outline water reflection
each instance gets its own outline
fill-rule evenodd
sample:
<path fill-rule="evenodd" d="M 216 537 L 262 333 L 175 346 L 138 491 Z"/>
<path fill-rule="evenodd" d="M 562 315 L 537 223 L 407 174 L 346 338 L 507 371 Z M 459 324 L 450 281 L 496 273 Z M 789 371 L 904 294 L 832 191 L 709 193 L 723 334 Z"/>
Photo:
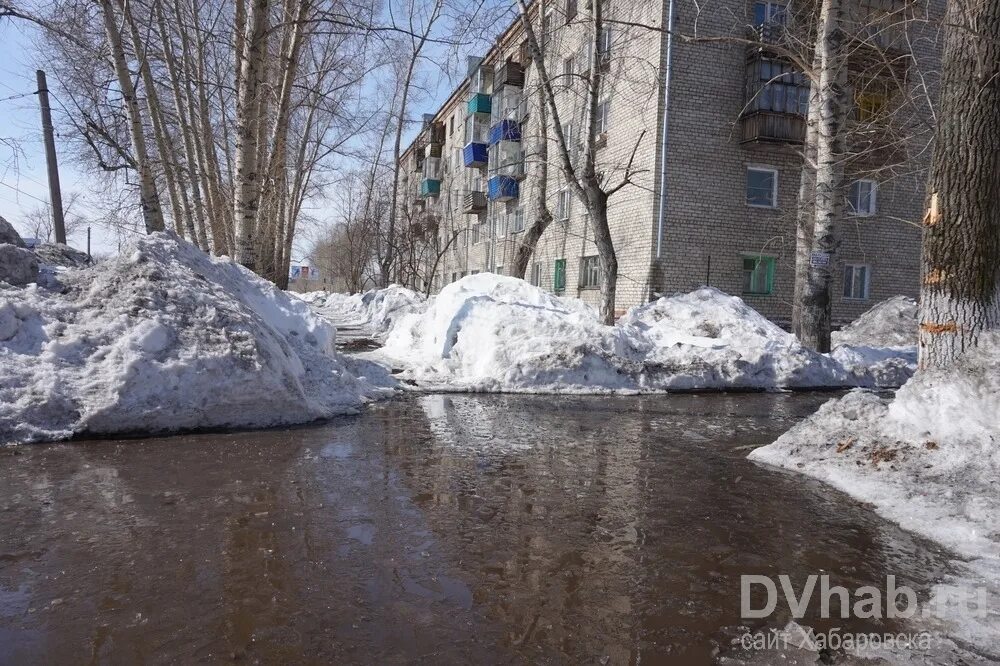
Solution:
<path fill-rule="evenodd" d="M 827 396 L 789 395 L 683 396 L 629 398 L 427 395 L 377 405 L 363 415 L 319 427 L 232 434 L 26 447 L 0 455 L 0 663 L 243 660 L 264 663 L 552 662 L 707 663 L 737 635 L 740 573 L 789 574 L 799 583 L 807 574 L 827 572 L 847 587 L 882 582 L 888 572 L 922 588 L 938 574 L 944 557 L 827 488 L 745 462 L 746 448 L 766 442 L 817 406 Z"/>

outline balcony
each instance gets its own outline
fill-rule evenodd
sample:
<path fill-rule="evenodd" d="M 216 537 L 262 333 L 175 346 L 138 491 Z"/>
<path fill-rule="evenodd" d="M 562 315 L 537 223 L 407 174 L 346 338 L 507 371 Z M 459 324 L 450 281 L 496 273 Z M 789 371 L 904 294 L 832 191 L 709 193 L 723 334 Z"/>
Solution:
<path fill-rule="evenodd" d="M 755 111 L 744 115 L 740 120 L 741 132 L 741 143 L 759 142 L 766 143 L 785 143 L 800 144 L 804 142 L 806 129 L 806 120 L 802 115 L 789 113 L 781 113 L 770 111 Z"/>
<path fill-rule="evenodd" d="M 418 139 L 421 145 L 435 145 L 439 146 L 445 142 L 445 124 L 440 122 L 426 121 Z"/>
<path fill-rule="evenodd" d="M 441 180 L 426 178 L 421 181 L 420 190 L 420 196 L 425 199 L 440 196 Z"/>
<path fill-rule="evenodd" d="M 474 93 L 469 99 L 467 105 L 467 111 L 469 114 L 482 113 L 487 114 L 491 113 L 492 104 L 490 95 L 486 93 Z"/>
<path fill-rule="evenodd" d="M 488 159 L 488 145 L 484 143 L 477 143 L 473 142 L 465 145 L 463 149 L 463 162 L 466 167 L 475 168 L 486 166 Z"/>
<path fill-rule="evenodd" d="M 490 201 L 508 201 L 519 198 L 519 184 L 517 180 L 509 176 L 499 175 L 490 178 L 488 182 L 488 197 Z"/>
<path fill-rule="evenodd" d="M 487 198 L 486 193 L 479 191 L 470 191 L 465 194 L 463 202 L 462 212 L 468 214 L 477 214 L 486 211 L 487 205 Z"/>
<path fill-rule="evenodd" d="M 489 133 L 489 141 L 490 145 L 494 145 L 502 141 L 509 141 L 518 142 L 522 139 L 520 124 L 516 120 L 510 119 L 502 119 L 491 127 Z"/>
<path fill-rule="evenodd" d="M 524 88 L 525 78 L 524 66 L 512 60 L 507 60 L 496 72 L 494 83 L 496 87 L 508 85 L 520 88 Z"/>

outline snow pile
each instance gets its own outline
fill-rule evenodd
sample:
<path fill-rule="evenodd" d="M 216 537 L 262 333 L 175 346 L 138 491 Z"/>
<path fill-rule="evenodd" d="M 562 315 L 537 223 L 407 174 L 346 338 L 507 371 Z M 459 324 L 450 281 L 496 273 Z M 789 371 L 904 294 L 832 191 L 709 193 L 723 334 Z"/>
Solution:
<path fill-rule="evenodd" d="M 831 356 L 849 371 L 861 378 L 870 377 L 877 387 L 895 387 L 904 384 L 915 372 L 917 364 L 917 347 L 918 311 L 917 304 L 913 299 L 898 295 L 876 305 L 842 330 L 833 332 L 834 349 Z"/>
<path fill-rule="evenodd" d="M 739 299 L 708 286 L 692 292 L 666 297 L 631 310 L 619 323 L 636 348 L 642 351 L 645 377 L 650 387 L 667 389 L 808 387 L 845 385 L 851 383 L 843 368 L 829 358 L 804 348 L 794 335 L 784 331 Z"/>
<path fill-rule="evenodd" d="M 367 321 L 373 332 L 377 335 L 382 335 L 388 332 L 396 322 L 405 316 L 423 311 L 427 299 L 421 294 L 402 286 L 393 284 L 383 289 L 370 291 L 362 295 L 360 301 L 367 314 Z"/>
<path fill-rule="evenodd" d="M 301 298 L 314 306 L 320 314 L 335 323 L 367 327 L 376 338 L 384 335 L 397 321 L 405 315 L 421 311 L 427 304 L 424 296 L 410 289 L 394 284 L 383 289 L 367 291 L 362 294 L 351 294 L 319 292 L 313 292 Z"/>
<path fill-rule="evenodd" d="M 847 345 L 857 347 L 882 348 L 901 348 L 916 347 L 918 340 L 918 306 L 914 299 L 903 296 L 896 296 L 877 304 L 845 328 L 832 334 L 833 346 Z"/>
<path fill-rule="evenodd" d="M 1000 330 L 986 335 L 978 348 L 968 353 L 951 369 L 920 371 L 890 399 L 859 390 L 825 404 L 816 414 L 790 430 L 771 445 L 752 451 L 750 459 L 794 470 L 819 479 L 863 501 L 871 502 L 880 514 L 910 530 L 940 542 L 967 558 L 977 558 L 968 566 L 971 581 L 986 582 L 991 616 L 972 622 L 957 609 L 954 619 L 962 622 L 962 627 L 954 630 L 977 644 L 987 643 L 995 653 L 1000 653 L 1000 514 L 1000 360 Z"/>
<path fill-rule="evenodd" d="M 573 392 L 636 388 L 622 364 L 625 341 L 620 330 L 599 324 L 592 310 L 579 301 L 554 296 L 517 278 L 482 273 L 466 277 L 445 287 L 426 309 L 404 315 L 390 330 L 381 353 L 390 358 L 395 365 L 405 368 L 404 377 L 426 385 L 476 391 L 536 391 Z"/>
<path fill-rule="evenodd" d="M 117 258 L 96 266 L 60 272 L 61 290 L 48 290 L 40 286 L 0 289 L 0 442 L 62 439 L 81 433 L 155 432 L 200 428 L 262 426 L 303 422 L 352 411 L 380 390 L 351 371 L 357 368 L 334 353 L 335 329 L 305 305 L 227 259 L 214 259 L 169 233 L 139 238 Z"/>
<path fill-rule="evenodd" d="M 738 299 L 710 287 L 669 297 L 635 308 L 613 327 L 600 324 L 594 311 L 577 299 L 556 297 L 519 279 L 479 273 L 446 286 L 426 307 L 399 320 L 389 333 L 381 353 L 392 364 L 403 369 L 405 378 L 420 384 L 462 390 L 491 391 L 576 392 L 791 388 L 872 385 L 871 379 L 847 372 L 835 359 L 805 349 L 795 339 Z"/>

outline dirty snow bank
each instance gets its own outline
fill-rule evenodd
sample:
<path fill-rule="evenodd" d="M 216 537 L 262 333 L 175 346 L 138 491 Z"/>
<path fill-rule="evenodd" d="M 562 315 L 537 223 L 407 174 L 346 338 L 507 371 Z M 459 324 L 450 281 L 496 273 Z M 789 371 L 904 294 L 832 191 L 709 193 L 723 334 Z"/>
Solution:
<path fill-rule="evenodd" d="M 916 347 L 918 335 L 918 306 L 914 299 L 903 296 L 896 296 L 877 304 L 845 328 L 832 334 L 833 346 L 846 345 L 860 347 L 883 348 L 899 348 Z"/>
<path fill-rule="evenodd" d="M 953 368 L 919 372 L 890 399 L 859 390 L 825 404 L 819 411 L 772 443 L 749 454 L 751 460 L 783 467 L 820 479 L 861 500 L 871 502 L 880 514 L 910 530 L 940 542 L 971 562 L 965 567 L 967 578 L 949 583 L 986 589 L 988 614 L 973 619 L 962 609 L 938 604 L 937 615 L 957 623 L 949 631 L 1000 656 L 1000 494 L 997 490 L 1000 485 L 1000 331 L 988 333 L 979 348 L 967 354 Z M 947 585 L 934 589 L 937 597 L 947 594 Z"/>
<path fill-rule="evenodd" d="M 321 315 L 334 322 L 367 327 L 376 337 L 380 337 L 386 333 L 398 319 L 407 314 L 420 311 L 425 307 L 427 299 L 421 294 L 402 286 L 394 284 L 383 289 L 373 290 L 358 294 L 347 294 L 332 292 L 312 292 L 298 296 L 314 307 Z"/>
<path fill-rule="evenodd" d="M 425 386 L 477 391 L 585 392 L 678 390 L 745 389 L 872 385 L 873 379 L 850 372 L 835 360 L 803 348 L 795 337 L 778 327 L 738 299 L 710 287 L 665 298 L 633 309 L 614 326 L 601 325 L 593 309 L 576 299 L 556 297 L 519 279 L 479 273 L 446 286 L 424 309 L 409 313 L 391 328 L 379 355 L 403 371 L 404 378 Z"/>
<path fill-rule="evenodd" d="M 355 373 L 361 366 L 345 360 L 334 352 L 335 329 L 300 302 L 227 259 L 213 258 L 169 233 L 139 238 L 115 259 L 93 267 L 60 272 L 61 290 L 34 286 L 0 289 L 0 442 L 64 439 L 80 433 L 154 432 L 210 427 L 253 427 L 303 422 L 352 411 L 381 390 Z"/>
<path fill-rule="evenodd" d="M 833 331 L 832 340 L 834 347 L 831 356 L 849 371 L 859 376 L 872 378 L 876 386 L 893 387 L 902 385 L 913 375 L 917 366 L 917 351 L 918 307 L 915 300 L 903 296 L 897 296 L 878 303 L 841 331 Z"/>

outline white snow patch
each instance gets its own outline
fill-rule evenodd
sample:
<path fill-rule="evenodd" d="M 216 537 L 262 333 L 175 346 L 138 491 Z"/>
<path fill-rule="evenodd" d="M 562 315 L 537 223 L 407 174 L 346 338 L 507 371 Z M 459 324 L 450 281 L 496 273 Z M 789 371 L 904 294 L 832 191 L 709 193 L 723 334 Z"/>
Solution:
<path fill-rule="evenodd" d="M 0 442 L 64 439 L 81 433 L 156 432 L 212 427 L 254 427 L 304 422 L 356 410 L 366 400 L 384 391 L 356 373 L 364 371 L 361 365 L 335 354 L 335 328 L 312 312 L 309 307 L 225 258 L 213 258 L 169 233 L 139 238 L 117 258 L 90 268 L 65 270 L 58 278 L 64 287 L 57 291 L 35 286 L 0 289 Z"/>
<path fill-rule="evenodd" d="M 770 445 L 753 451 L 749 459 L 794 470 L 824 481 L 861 500 L 872 503 L 877 512 L 905 528 L 935 540 L 971 561 L 963 568 L 967 573 L 959 584 L 983 587 L 988 610 L 984 617 L 972 618 L 962 609 L 936 609 L 953 625 L 948 631 L 1000 656 L 1000 492 L 1000 353 L 1000 331 L 986 333 L 979 345 L 951 368 L 919 372 L 890 399 L 859 390 L 827 403 L 813 416 L 799 424 Z M 943 595 L 945 588 L 941 585 L 934 593 Z"/>
<path fill-rule="evenodd" d="M 737 298 L 708 287 L 669 297 L 632 309 L 614 327 L 600 323 L 594 310 L 577 299 L 554 296 L 519 279 L 479 273 L 448 285 L 434 298 L 395 321 L 385 339 L 385 347 L 373 355 L 403 370 L 402 377 L 428 388 L 473 391 L 598 393 L 679 390 L 766 389 L 875 386 L 874 376 L 863 368 L 847 368 L 835 358 L 813 352 Z"/>

